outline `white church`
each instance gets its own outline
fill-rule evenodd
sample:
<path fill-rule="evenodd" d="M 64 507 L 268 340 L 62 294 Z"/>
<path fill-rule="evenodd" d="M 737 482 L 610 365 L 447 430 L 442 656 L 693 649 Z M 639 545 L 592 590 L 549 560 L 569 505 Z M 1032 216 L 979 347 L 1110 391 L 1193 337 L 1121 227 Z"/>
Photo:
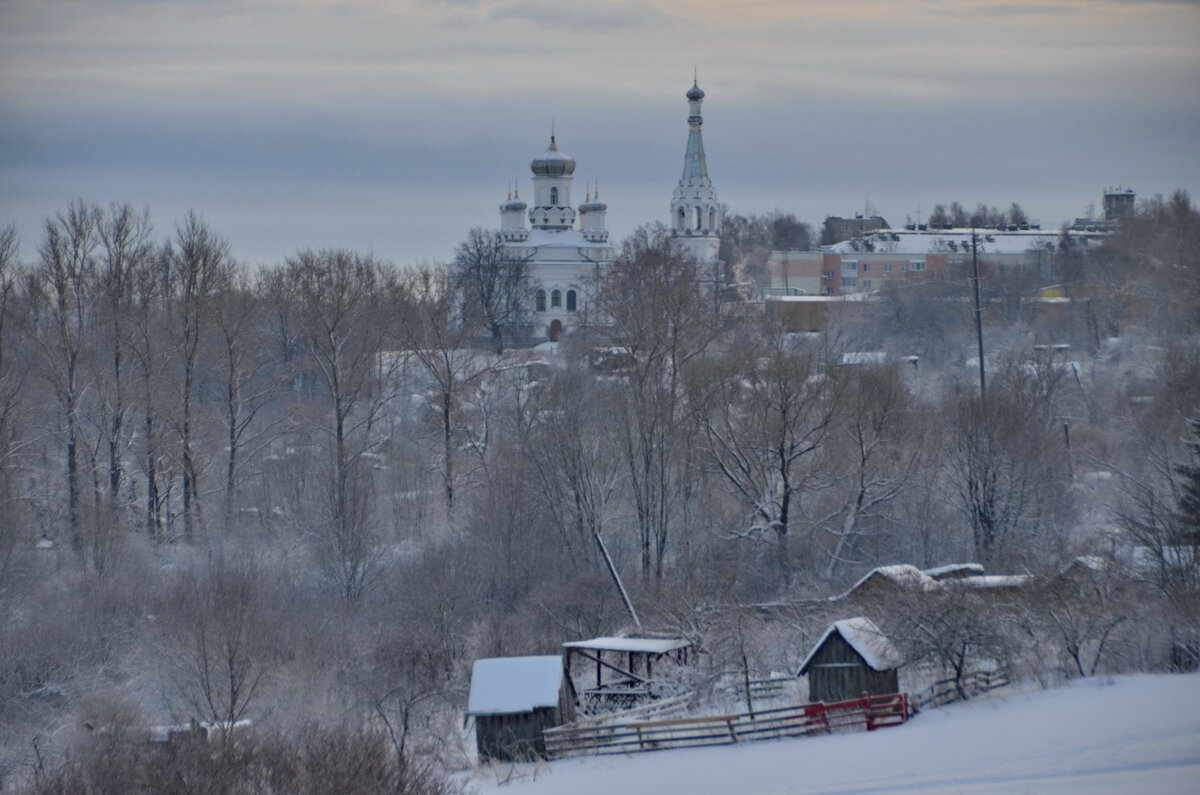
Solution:
<path fill-rule="evenodd" d="M 588 192 L 577 211 L 571 205 L 571 188 L 576 165 L 574 158 L 560 150 L 553 132 L 548 149 L 532 161 L 533 205 L 529 206 L 515 192 L 500 207 L 501 220 L 500 239 L 513 256 L 528 262 L 535 291 L 532 316 L 534 338 L 554 341 L 590 310 L 589 298 L 604 269 L 613 262 L 615 252 L 605 225 L 607 205 L 600 200 L 598 189 Z M 695 82 L 686 95 L 689 104 L 688 135 L 683 172 L 671 201 L 671 230 L 686 253 L 702 264 L 713 264 L 717 260 L 723 211 L 708 175 L 701 133 L 701 104 L 705 95 Z"/>

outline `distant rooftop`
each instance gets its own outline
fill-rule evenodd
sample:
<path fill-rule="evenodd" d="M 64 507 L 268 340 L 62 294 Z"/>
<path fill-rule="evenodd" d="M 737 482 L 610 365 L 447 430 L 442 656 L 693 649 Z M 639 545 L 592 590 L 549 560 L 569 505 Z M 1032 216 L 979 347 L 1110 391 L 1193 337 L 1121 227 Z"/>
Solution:
<path fill-rule="evenodd" d="M 1019 227 L 1012 225 L 1004 228 L 985 228 L 973 230 L 968 228 L 928 229 L 885 229 L 821 248 L 824 252 L 844 254 L 926 254 L 930 253 L 963 254 L 970 252 L 973 232 L 979 254 L 1020 254 L 1040 250 L 1051 250 L 1057 247 L 1062 230 L 1043 230 L 1034 226 Z M 1070 230 L 1067 234 L 1084 243 L 1103 237 L 1102 231 Z"/>

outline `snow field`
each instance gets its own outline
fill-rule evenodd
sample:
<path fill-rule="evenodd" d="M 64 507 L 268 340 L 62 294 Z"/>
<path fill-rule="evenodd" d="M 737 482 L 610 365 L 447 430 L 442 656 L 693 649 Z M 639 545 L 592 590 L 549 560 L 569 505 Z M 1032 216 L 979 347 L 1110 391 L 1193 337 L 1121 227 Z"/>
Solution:
<path fill-rule="evenodd" d="M 694 795 L 782 795 L 794 793 L 889 793 L 1200 793 L 1200 674 L 1141 675 L 1083 680 L 1050 690 L 1009 688 L 971 701 L 921 713 L 903 726 L 876 731 L 614 757 L 574 759 L 521 768 L 508 784 L 498 785 L 496 774 L 481 770 L 474 782 L 479 793 L 559 793 L 613 795 L 688 793 Z"/>

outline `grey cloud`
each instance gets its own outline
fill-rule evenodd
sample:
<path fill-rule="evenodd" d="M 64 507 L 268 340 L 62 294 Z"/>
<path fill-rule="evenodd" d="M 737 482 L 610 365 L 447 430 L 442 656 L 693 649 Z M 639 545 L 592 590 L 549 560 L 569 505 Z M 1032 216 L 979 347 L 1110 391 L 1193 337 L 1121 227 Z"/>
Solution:
<path fill-rule="evenodd" d="M 553 30 L 577 30 L 595 27 L 608 33 L 619 30 L 643 27 L 661 20 L 661 15 L 655 7 L 646 3 L 630 4 L 560 5 L 552 6 L 518 3 L 499 6 L 488 15 L 493 21 L 508 20 L 520 20 Z"/>

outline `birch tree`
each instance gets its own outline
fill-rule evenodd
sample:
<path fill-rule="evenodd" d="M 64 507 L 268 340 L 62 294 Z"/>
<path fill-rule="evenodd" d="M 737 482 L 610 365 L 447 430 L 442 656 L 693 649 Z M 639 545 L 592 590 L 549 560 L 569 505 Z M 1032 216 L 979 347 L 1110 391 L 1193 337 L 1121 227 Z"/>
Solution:
<path fill-rule="evenodd" d="M 40 263 L 35 275 L 35 292 L 39 321 L 34 332 L 43 365 L 43 372 L 59 405 L 64 424 L 68 523 L 73 548 L 82 559 L 85 543 L 81 518 L 80 450 L 82 430 L 81 406 L 88 387 L 86 362 L 88 335 L 93 322 L 97 293 L 95 286 L 97 271 L 96 253 L 101 243 L 99 234 L 100 210 L 78 200 L 71 204 L 66 212 L 46 221 L 39 249 Z"/>
<path fill-rule="evenodd" d="M 278 296 L 289 304 L 291 330 L 304 349 L 328 404 L 328 415 L 318 430 L 327 438 L 331 476 L 328 485 L 328 510 L 320 541 L 333 576 L 344 598 L 353 601 L 362 596 L 380 556 L 378 535 L 370 519 L 374 497 L 371 462 L 363 457 L 380 441 L 372 431 L 392 393 L 387 387 L 391 375 L 379 368 L 390 367 L 381 356 L 388 339 L 396 287 L 395 272 L 372 257 L 345 250 L 303 251 L 292 257 L 272 277 Z"/>
<path fill-rule="evenodd" d="M 226 288 L 231 277 L 232 264 L 228 241 L 214 233 L 198 214 L 190 211 L 177 227 L 173 240 L 163 250 L 169 287 L 170 303 L 169 327 L 178 378 L 176 385 L 179 410 L 177 422 L 182 480 L 182 510 L 185 540 L 192 541 L 200 521 L 199 486 L 200 467 L 195 444 L 198 435 L 196 410 L 198 382 L 201 376 L 201 358 L 202 346 L 213 325 L 217 300 Z"/>
<path fill-rule="evenodd" d="M 448 519 L 453 517 L 457 493 L 457 452 L 456 435 L 466 431 L 461 418 L 469 394 L 493 367 L 494 357 L 471 349 L 471 341 L 478 330 L 471 315 L 465 314 L 447 271 L 438 265 L 417 268 L 409 273 L 404 286 L 405 305 L 398 317 L 400 338 L 406 350 L 404 354 L 430 384 L 428 403 L 437 418 L 440 446 L 440 475 Z"/>
<path fill-rule="evenodd" d="M 700 358 L 719 330 L 713 320 L 711 293 L 704 288 L 700 267 L 680 250 L 663 226 L 643 227 L 626 240 L 600 288 L 600 314 L 608 319 L 597 332 L 602 340 L 625 355 L 630 363 L 622 374 L 628 383 L 615 407 L 626 477 L 633 498 L 644 579 L 661 579 L 669 539 L 677 528 L 687 526 L 691 483 L 692 425 L 684 395 L 684 369 Z"/>
<path fill-rule="evenodd" d="M 96 362 L 102 433 L 108 447 L 108 498 L 110 515 L 115 519 L 118 515 L 120 496 L 125 474 L 124 451 L 128 441 L 130 420 L 133 406 L 129 393 L 131 382 L 130 346 L 135 343 L 130 315 L 136 274 L 148 266 L 154 254 L 149 210 L 136 212 L 130 204 L 118 205 L 114 203 L 100 221 L 98 229 L 102 244 L 99 283 L 103 304 L 104 336 L 92 342 L 103 350 Z"/>

